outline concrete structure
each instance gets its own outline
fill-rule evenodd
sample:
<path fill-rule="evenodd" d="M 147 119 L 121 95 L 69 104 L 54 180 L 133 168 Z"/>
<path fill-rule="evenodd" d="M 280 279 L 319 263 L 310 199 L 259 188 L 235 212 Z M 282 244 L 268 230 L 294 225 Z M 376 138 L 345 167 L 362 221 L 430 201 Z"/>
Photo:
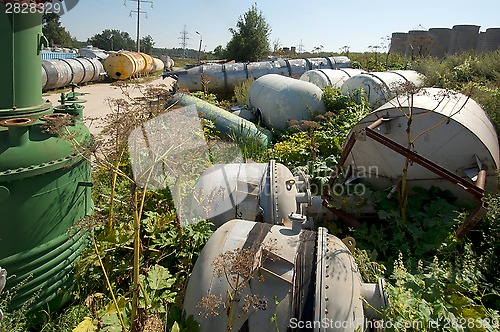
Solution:
<path fill-rule="evenodd" d="M 405 53 L 408 39 L 408 34 L 403 32 L 393 32 L 392 35 L 391 41 L 390 50 L 389 52 L 393 54 L 396 53 L 404 54 Z"/>
<path fill-rule="evenodd" d="M 422 30 L 411 30 L 408 34 L 407 44 L 405 50 L 406 56 L 427 56 L 430 52 L 430 48 L 432 41 L 428 31 Z"/>
<path fill-rule="evenodd" d="M 423 56 L 430 55 L 435 57 L 442 58 L 449 54 L 455 54 L 470 51 L 476 51 L 480 53 L 496 51 L 500 48 L 500 27 L 490 28 L 483 32 L 479 32 L 480 26 L 474 25 L 456 25 L 451 28 L 431 28 L 427 31 L 423 30 L 412 30 L 407 33 L 401 32 L 392 33 L 390 53 L 394 53 L 404 54 L 408 56 Z"/>
<path fill-rule="evenodd" d="M 478 39 L 477 51 L 481 53 L 495 51 L 500 48 L 500 28 L 488 28 L 485 32 L 481 32 Z"/>
<path fill-rule="evenodd" d="M 429 35 L 431 39 L 430 54 L 432 56 L 442 58 L 448 53 L 451 38 L 452 30 L 449 28 L 430 28 L 429 31 Z"/>
<path fill-rule="evenodd" d="M 462 53 L 463 52 L 476 50 L 477 45 L 478 43 L 480 26 L 474 25 L 456 25 L 453 26 L 448 54 Z"/>

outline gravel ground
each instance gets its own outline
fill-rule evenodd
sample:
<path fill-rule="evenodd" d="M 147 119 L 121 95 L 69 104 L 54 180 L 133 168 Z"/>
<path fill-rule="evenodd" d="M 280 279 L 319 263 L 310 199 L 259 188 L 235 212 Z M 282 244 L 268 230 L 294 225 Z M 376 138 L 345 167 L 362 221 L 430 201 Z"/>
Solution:
<path fill-rule="evenodd" d="M 108 83 L 97 83 L 80 87 L 80 88 L 75 91 L 86 94 L 80 97 L 88 101 L 82 105 L 85 107 L 84 114 L 85 124 L 88 126 L 91 133 L 96 135 L 102 130 L 102 120 L 111 110 L 108 104 L 108 99 L 116 99 L 125 98 L 123 91 L 119 86 Z M 127 87 L 127 91 L 132 98 L 138 97 L 142 96 L 141 87 L 143 88 L 147 85 L 156 85 L 165 84 L 169 86 L 175 81 L 170 78 L 166 78 L 164 81 L 161 77 L 150 82 L 139 84 L 139 86 L 135 84 L 131 84 Z M 53 106 L 59 105 L 58 99 L 60 99 L 60 90 L 59 92 L 45 93 L 43 97 L 44 100 L 49 100 Z"/>

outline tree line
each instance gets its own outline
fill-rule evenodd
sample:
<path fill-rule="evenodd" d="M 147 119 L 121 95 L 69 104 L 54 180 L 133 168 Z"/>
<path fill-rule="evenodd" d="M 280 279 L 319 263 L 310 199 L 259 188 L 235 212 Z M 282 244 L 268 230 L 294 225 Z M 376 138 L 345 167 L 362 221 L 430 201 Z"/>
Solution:
<path fill-rule="evenodd" d="M 216 58 L 222 59 L 222 58 L 234 60 L 238 62 L 257 61 L 265 59 L 270 54 L 271 49 L 269 40 L 271 29 L 262 12 L 258 10 L 257 5 L 255 4 L 245 13 L 239 17 L 235 28 L 229 28 L 232 37 L 224 48 L 222 45 L 217 46 L 211 54 Z M 43 33 L 47 38 L 51 45 L 58 45 L 64 47 L 83 47 L 90 44 L 94 46 L 108 51 L 127 50 L 136 50 L 136 43 L 127 32 L 114 29 L 107 29 L 100 33 L 88 38 L 86 42 L 79 41 L 74 37 L 62 26 L 57 14 L 48 13 L 43 15 L 42 24 Z M 140 39 L 141 52 L 152 54 L 155 43 L 152 37 L 149 35 Z"/>
<path fill-rule="evenodd" d="M 58 45 L 57 46 L 73 48 L 77 48 L 84 47 L 88 45 L 92 45 L 101 49 L 108 51 L 127 50 L 132 51 L 136 50 L 136 43 L 129 34 L 128 32 L 122 31 L 115 29 L 105 29 L 102 33 L 96 34 L 85 41 L 79 41 L 68 32 L 61 24 L 59 15 L 52 13 L 47 13 L 42 16 L 42 32 L 52 46 Z M 150 34 L 140 39 L 140 44 L 141 52 L 151 54 L 155 43 Z"/>

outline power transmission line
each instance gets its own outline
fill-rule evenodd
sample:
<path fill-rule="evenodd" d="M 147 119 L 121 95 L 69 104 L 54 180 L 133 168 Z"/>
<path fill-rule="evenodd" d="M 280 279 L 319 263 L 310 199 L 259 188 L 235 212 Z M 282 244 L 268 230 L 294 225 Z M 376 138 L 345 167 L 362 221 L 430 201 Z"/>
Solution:
<path fill-rule="evenodd" d="M 302 40 L 301 38 L 300 43 L 298 46 L 298 51 L 299 53 L 303 53 L 304 51 L 304 46 Z"/>
<path fill-rule="evenodd" d="M 130 11 L 130 15 L 132 15 L 132 13 L 137 13 L 137 38 L 136 42 L 137 52 L 140 52 L 140 15 L 142 14 L 146 14 L 146 19 L 147 17 L 147 12 L 143 11 L 141 11 L 141 3 L 151 3 L 151 8 L 153 8 L 153 1 L 149 0 L 127 0 L 133 2 L 137 2 L 137 10 L 134 10 Z"/>
<path fill-rule="evenodd" d="M 180 34 L 181 34 L 181 37 L 177 38 L 181 40 L 180 45 L 181 45 L 183 50 L 184 58 L 187 58 L 187 40 L 191 38 L 188 37 L 188 33 L 189 34 L 186 29 L 186 25 L 184 25 L 184 29 L 183 30 Z"/>

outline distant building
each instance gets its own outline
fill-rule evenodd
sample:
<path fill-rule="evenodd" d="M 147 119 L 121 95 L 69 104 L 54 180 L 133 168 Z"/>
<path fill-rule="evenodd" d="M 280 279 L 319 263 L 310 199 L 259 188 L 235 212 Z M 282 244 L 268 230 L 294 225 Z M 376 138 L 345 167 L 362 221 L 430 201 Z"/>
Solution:
<path fill-rule="evenodd" d="M 456 25 L 451 28 L 432 28 L 428 30 L 412 30 L 407 33 L 403 32 L 396 32 L 392 33 L 390 50 L 390 53 L 395 53 L 404 54 L 408 56 L 422 56 L 429 55 L 442 58 L 449 54 L 456 54 L 468 51 L 476 51 L 480 53 L 494 51 L 500 48 L 500 28 L 490 28 L 483 32 L 480 32 L 480 26 L 474 25 Z"/>

